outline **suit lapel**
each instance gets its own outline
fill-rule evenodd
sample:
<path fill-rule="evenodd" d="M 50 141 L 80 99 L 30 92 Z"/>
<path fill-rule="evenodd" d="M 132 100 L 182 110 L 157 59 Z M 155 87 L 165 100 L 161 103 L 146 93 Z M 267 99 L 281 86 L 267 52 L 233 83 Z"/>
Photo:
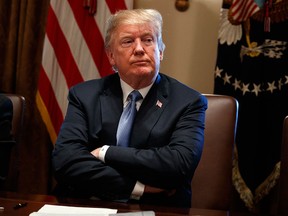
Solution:
<path fill-rule="evenodd" d="M 136 116 L 133 129 L 131 140 L 131 147 L 137 147 L 135 148 L 143 147 L 148 141 L 150 132 L 158 121 L 165 108 L 168 102 L 167 97 L 168 97 L 167 82 L 162 78 L 161 78 L 159 74 L 157 80 L 145 98 Z"/>
<path fill-rule="evenodd" d="M 102 125 L 102 127 L 111 137 L 108 139 L 113 141 L 114 142 L 109 144 L 116 144 L 116 133 L 119 120 L 122 113 L 123 108 L 122 91 L 118 75 L 117 76 L 116 80 L 115 77 L 106 81 L 107 85 L 104 85 L 104 89 L 100 97 Z"/>

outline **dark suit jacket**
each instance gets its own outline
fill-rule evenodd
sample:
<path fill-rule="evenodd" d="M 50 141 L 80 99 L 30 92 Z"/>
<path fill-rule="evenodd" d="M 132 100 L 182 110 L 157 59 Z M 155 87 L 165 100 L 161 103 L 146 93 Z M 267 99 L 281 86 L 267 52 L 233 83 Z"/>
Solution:
<path fill-rule="evenodd" d="M 103 199 L 128 201 L 137 180 L 144 184 L 167 189 L 178 189 L 173 196 L 168 197 L 164 194 L 152 195 L 144 195 L 139 202 L 179 206 L 191 206 L 191 180 L 201 156 L 203 144 L 205 111 L 207 107 L 207 101 L 204 96 L 170 77 L 160 74 L 145 98 L 136 116 L 129 148 L 120 147 L 116 146 L 116 134 L 118 123 L 123 109 L 122 92 L 118 73 L 101 79 L 88 81 L 77 85 L 71 88 L 68 96 L 69 102 L 68 110 L 56 143 L 52 156 L 56 177 L 62 188 L 66 187 L 70 193 L 80 194 L 89 196 L 93 195 Z M 110 145 L 105 157 L 105 163 L 100 161 L 89 153 L 93 150 L 104 145 Z"/>
<path fill-rule="evenodd" d="M 11 132 L 12 128 L 13 106 L 13 104 L 11 100 L 3 94 L 0 93 L 0 191 L 8 174 L 11 150 L 15 143 Z"/>
<path fill-rule="evenodd" d="M 13 108 L 13 106 L 12 102 L 8 97 L 3 94 L 0 93 L 0 140 L 3 141 L 7 141 L 12 139 L 11 131 L 12 127 Z"/>

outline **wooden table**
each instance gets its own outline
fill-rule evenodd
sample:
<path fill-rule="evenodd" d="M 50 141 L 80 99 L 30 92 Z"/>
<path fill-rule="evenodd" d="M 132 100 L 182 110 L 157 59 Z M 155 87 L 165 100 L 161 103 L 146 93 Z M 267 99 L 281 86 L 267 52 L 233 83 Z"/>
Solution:
<path fill-rule="evenodd" d="M 58 198 L 54 196 L 42 195 L 20 194 L 8 192 L 0 192 L 0 206 L 5 208 L 4 210 L 0 210 L 0 216 L 29 216 L 30 213 L 37 211 L 46 204 L 50 204 L 70 206 L 92 207 L 105 208 L 118 209 L 118 213 L 123 212 L 148 211 L 154 211 L 157 216 L 182 216 L 184 215 L 193 216 L 252 216 L 253 214 L 248 215 L 243 213 L 230 212 L 217 210 L 200 209 L 188 208 L 173 208 L 160 206 L 132 204 L 120 203 L 103 201 L 95 200 L 72 199 L 64 198 Z M 26 203 L 25 207 L 20 208 L 16 209 L 14 207 L 20 203 L 22 204 Z"/>

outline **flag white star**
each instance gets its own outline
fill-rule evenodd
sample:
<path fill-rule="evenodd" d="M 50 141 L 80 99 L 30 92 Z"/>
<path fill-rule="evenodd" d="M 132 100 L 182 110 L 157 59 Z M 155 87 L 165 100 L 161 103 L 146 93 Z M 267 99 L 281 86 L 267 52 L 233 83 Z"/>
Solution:
<path fill-rule="evenodd" d="M 223 70 L 224 69 L 219 69 L 219 68 L 217 65 L 215 72 L 215 77 L 220 77 L 221 79 L 221 74 Z"/>
<path fill-rule="evenodd" d="M 262 85 L 258 84 L 260 85 L 256 85 L 255 83 L 253 84 L 254 88 L 252 91 L 253 92 L 254 92 L 257 97 L 258 95 L 258 93 L 261 92 L 260 86 Z"/>
<path fill-rule="evenodd" d="M 274 90 L 278 88 L 275 87 L 275 81 L 274 81 L 271 83 L 268 82 L 268 86 L 267 91 L 271 91 L 272 94 Z"/>
<path fill-rule="evenodd" d="M 230 76 L 226 73 L 225 72 L 225 77 L 223 78 L 224 82 L 224 84 L 229 83 L 230 85 L 230 78 L 233 76 Z"/>
<path fill-rule="evenodd" d="M 236 79 L 235 77 L 235 80 L 233 84 L 232 85 L 234 86 L 234 90 L 241 89 L 240 82 L 241 84 L 241 81 Z"/>
<path fill-rule="evenodd" d="M 249 87 L 249 83 L 245 85 L 243 82 L 242 89 L 243 94 L 244 96 L 246 92 L 250 92 Z"/>

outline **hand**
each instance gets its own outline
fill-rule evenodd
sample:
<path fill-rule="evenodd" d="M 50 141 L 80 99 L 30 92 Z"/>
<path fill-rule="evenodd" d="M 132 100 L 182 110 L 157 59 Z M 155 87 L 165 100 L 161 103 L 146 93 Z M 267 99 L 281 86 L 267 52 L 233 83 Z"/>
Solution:
<path fill-rule="evenodd" d="M 176 191 L 176 189 L 167 190 L 167 189 L 158 188 L 146 185 L 145 186 L 144 193 L 164 193 L 168 196 L 172 196 Z"/>
<path fill-rule="evenodd" d="M 91 150 L 91 154 L 95 156 L 97 158 L 99 158 L 99 153 L 101 148 L 98 148 L 96 149 L 92 151 Z"/>

